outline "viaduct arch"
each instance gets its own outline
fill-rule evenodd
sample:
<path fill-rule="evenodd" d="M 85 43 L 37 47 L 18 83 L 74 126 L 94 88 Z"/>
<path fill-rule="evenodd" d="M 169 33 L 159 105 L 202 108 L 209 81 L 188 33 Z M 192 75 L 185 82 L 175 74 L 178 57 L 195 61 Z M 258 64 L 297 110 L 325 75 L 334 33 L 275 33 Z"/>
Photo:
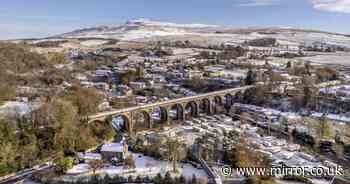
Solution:
<path fill-rule="evenodd" d="M 201 114 L 205 114 L 209 115 L 226 109 L 227 111 L 233 105 L 234 101 L 238 98 L 239 94 L 243 94 L 248 89 L 255 86 L 246 86 L 242 87 L 229 89 L 187 97 L 149 104 L 112 111 L 104 112 L 93 115 L 87 117 L 87 122 L 89 123 L 97 121 L 105 121 L 109 116 L 115 121 L 112 121 L 114 127 L 118 126 L 122 128 L 127 132 L 130 133 L 141 130 L 155 128 L 160 125 L 168 125 L 189 119 L 193 117 L 197 117 Z M 114 119 L 120 119 L 119 121 Z"/>

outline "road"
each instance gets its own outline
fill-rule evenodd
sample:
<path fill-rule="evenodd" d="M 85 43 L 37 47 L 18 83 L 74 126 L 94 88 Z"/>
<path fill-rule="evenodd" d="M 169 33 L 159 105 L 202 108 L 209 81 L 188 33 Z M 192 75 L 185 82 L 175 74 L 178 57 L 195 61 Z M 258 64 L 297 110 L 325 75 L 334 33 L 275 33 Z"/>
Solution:
<path fill-rule="evenodd" d="M 0 183 L 1 184 L 11 184 L 16 183 L 22 181 L 27 178 L 31 176 L 31 175 L 44 170 L 50 169 L 52 166 L 53 165 L 45 164 L 44 165 L 37 167 L 39 168 L 34 168 L 28 169 L 18 172 L 13 176 L 6 179 L 1 180 Z"/>

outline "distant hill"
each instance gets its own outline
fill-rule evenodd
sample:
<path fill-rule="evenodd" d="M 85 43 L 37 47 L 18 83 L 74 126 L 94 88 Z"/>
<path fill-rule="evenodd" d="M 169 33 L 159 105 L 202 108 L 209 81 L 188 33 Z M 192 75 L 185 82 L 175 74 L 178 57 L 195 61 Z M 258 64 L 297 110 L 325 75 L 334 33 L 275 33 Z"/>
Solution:
<path fill-rule="evenodd" d="M 254 27 L 250 28 L 235 28 L 222 26 L 198 24 L 182 24 L 153 21 L 142 19 L 127 21 L 124 25 L 112 26 L 101 26 L 76 30 L 56 36 L 59 38 L 92 38 L 115 39 L 127 41 L 147 41 L 168 40 L 172 41 L 177 40 L 196 40 L 201 39 L 208 43 L 215 42 L 216 41 L 221 43 L 224 42 L 241 43 L 245 41 L 259 38 L 268 37 L 276 38 L 281 44 L 295 44 L 297 45 L 307 43 L 319 42 L 343 46 L 350 47 L 350 36 L 342 34 L 316 30 L 282 27 L 278 27 L 258 28 Z"/>

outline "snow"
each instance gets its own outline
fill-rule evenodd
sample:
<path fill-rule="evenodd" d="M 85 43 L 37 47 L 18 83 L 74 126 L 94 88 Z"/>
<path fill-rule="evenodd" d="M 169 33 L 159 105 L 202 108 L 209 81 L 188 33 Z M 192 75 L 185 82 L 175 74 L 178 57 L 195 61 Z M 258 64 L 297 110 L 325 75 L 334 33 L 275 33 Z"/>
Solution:
<path fill-rule="evenodd" d="M 113 26 L 104 26 L 80 30 L 61 35 L 64 37 L 73 38 L 87 38 L 91 37 L 100 38 L 112 38 L 124 40 L 135 40 L 153 38 L 151 39 L 161 36 L 166 39 L 173 40 L 177 38 L 179 39 L 194 40 L 203 39 L 211 42 L 228 43 L 232 43 L 234 44 L 241 43 L 247 40 L 266 37 L 266 34 L 262 34 L 258 32 L 254 32 L 254 29 L 242 29 L 252 32 L 249 34 L 242 34 L 240 29 L 231 28 L 213 25 L 197 24 L 181 24 L 166 22 L 153 21 L 145 19 L 139 19 L 135 20 L 132 20 L 123 25 Z M 276 38 L 281 45 L 295 46 L 294 47 L 305 43 L 322 42 L 334 45 L 350 47 L 350 38 L 342 35 L 308 31 L 299 31 L 276 28 L 271 28 L 271 31 L 276 32 L 272 37 Z M 217 34 L 215 31 L 221 31 L 224 33 Z M 178 36 L 176 37 L 167 37 L 165 36 Z"/>
<path fill-rule="evenodd" d="M 81 45 L 89 47 L 98 46 L 108 43 L 108 41 L 106 40 L 89 40 L 81 42 L 80 43 Z"/>
<path fill-rule="evenodd" d="M 349 66 L 350 54 L 346 52 L 337 52 L 335 53 L 319 54 L 315 56 L 307 57 L 302 57 L 300 58 L 306 61 L 309 61 L 313 63 L 320 64 L 329 64 L 331 65 L 336 64 Z M 350 43 L 349 44 L 350 46 Z"/>
<path fill-rule="evenodd" d="M 321 92 L 328 94 L 335 94 L 339 93 L 343 94 L 347 96 L 350 96 L 350 85 L 338 85 L 340 86 L 336 86 L 329 88 L 324 88 L 320 89 L 320 93 Z"/>
<path fill-rule="evenodd" d="M 66 173 L 69 174 L 81 174 L 90 172 L 90 166 L 88 164 L 84 163 L 83 164 L 79 164 L 74 166 L 73 168 L 68 170 Z"/>
<path fill-rule="evenodd" d="M 350 122 L 350 117 L 343 116 L 336 114 L 326 114 L 326 117 L 331 120 L 343 122 Z M 318 118 L 319 118 L 323 116 L 325 114 L 316 112 L 314 113 L 313 113 L 310 115 Z"/>
<path fill-rule="evenodd" d="M 136 167 L 135 169 L 127 169 L 122 166 L 114 166 L 110 165 L 103 168 L 98 171 L 98 173 L 103 174 L 107 174 L 111 176 L 120 175 L 149 176 L 154 176 L 160 173 L 163 175 L 168 171 L 172 171 L 172 164 L 166 161 L 155 160 L 154 158 L 133 153 L 132 155 L 134 159 Z M 181 173 L 185 177 L 189 179 L 194 175 L 198 178 L 206 178 L 207 176 L 204 170 L 195 168 L 189 164 L 178 163 L 179 169 Z M 89 165 L 84 163 L 85 164 L 79 164 L 75 166 L 71 169 L 67 171 L 67 174 L 82 174 L 87 173 L 91 171 Z"/>
<path fill-rule="evenodd" d="M 35 40 L 31 42 L 34 44 L 35 44 L 43 42 L 54 42 L 65 41 L 65 39 L 41 39 L 39 40 Z"/>
<path fill-rule="evenodd" d="M 164 174 L 168 171 L 172 170 L 171 164 L 169 162 L 156 160 L 151 157 L 145 156 L 138 154 L 133 154 L 133 157 L 135 161 L 136 168 L 131 171 L 135 171 L 134 172 L 134 175 L 155 175 L 159 173 Z M 182 174 L 187 178 L 192 178 L 193 174 L 197 176 L 197 178 L 206 177 L 207 177 L 206 172 L 205 174 L 204 170 L 194 168 L 192 165 L 188 164 L 180 164 L 182 168 L 178 168 L 180 169 Z M 130 172 L 131 170 L 129 170 L 123 169 L 123 166 L 115 167 L 117 166 L 111 166 L 107 168 L 106 168 L 101 171 L 111 175 L 119 175 L 122 173 L 126 173 Z"/>
<path fill-rule="evenodd" d="M 108 144 L 104 144 L 101 149 L 101 152 L 123 152 L 123 144 L 121 143 L 110 143 Z"/>
<path fill-rule="evenodd" d="M 267 108 L 263 108 L 258 106 L 245 104 L 239 104 L 239 107 L 242 108 L 252 111 L 254 111 L 266 114 L 266 115 L 283 116 L 288 118 L 297 119 L 301 117 L 299 114 L 291 112 L 283 112 L 273 109 Z M 336 123 L 343 122 L 350 122 L 350 117 L 336 114 L 327 114 L 326 117 L 331 120 L 338 122 Z M 319 118 L 323 116 L 323 113 L 316 112 L 312 112 L 311 115 L 313 117 Z M 298 125 L 297 129 L 300 128 L 300 130 L 304 128 L 299 126 Z"/>
<path fill-rule="evenodd" d="M 2 106 L 0 106 L 0 113 L 20 113 L 18 114 L 23 115 L 29 112 L 30 112 L 30 107 L 28 103 L 22 102 L 12 101 L 8 101 Z"/>
<path fill-rule="evenodd" d="M 90 160 L 101 160 L 102 158 L 101 154 L 97 153 L 92 153 L 86 152 L 88 153 L 78 153 L 78 157 L 83 159 Z"/>
<path fill-rule="evenodd" d="M 167 22 L 153 21 L 152 21 L 148 19 L 141 18 L 139 19 L 132 20 L 127 22 L 127 25 L 134 25 L 134 26 L 142 24 L 143 25 L 156 26 L 173 27 L 193 28 L 200 28 L 215 27 L 219 27 L 215 25 L 197 24 L 180 24 Z"/>

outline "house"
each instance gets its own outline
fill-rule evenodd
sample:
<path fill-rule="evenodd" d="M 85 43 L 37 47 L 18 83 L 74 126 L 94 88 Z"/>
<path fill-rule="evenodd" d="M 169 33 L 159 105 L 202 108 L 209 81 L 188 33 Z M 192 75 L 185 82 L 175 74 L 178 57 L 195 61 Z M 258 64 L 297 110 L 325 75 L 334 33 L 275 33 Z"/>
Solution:
<path fill-rule="evenodd" d="M 130 82 L 129 84 L 130 88 L 132 88 L 134 90 L 141 90 L 145 88 L 146 88 L 146 83 L 144 82 Z"/>
<path fill-rule="evenodd" d="M 112 143 L 104 144 L 101 148 L 101 154 L 103 159 L 106 160 L 110 160 L 115 159 L 120 160 L 124 160 L 128 154 L 128 146 L 126 142 L 124 141 L 120 143 Z"/>
<path fill-rule="evenodd" d="M 104 82 L 96 82 L 93 84 L 95 88 L 100 89 L 106 91 L 107 91 L 111 88 L 109 88 L 109 84 Z"/>
<path fill-rule="evenodd" d="M 203 76 L 203 72 L 202 72 L 198 70 L 188 70 L 187 72 L 183 73 L 183 75 L 184 77 L 189 79 L 196 78 L 202 78 Z"/>
<path fill-rule="evenodd" d="M 125 85 L 119 85 L 117 86 L 116 87 L 116 94 L 119 96 L 128 96 L 132 95 L 133 92 L 131 88 Z"/>
<path fill-rule="evenodd" d="M 225 70 L 225 66 L 221 65 L 217 65 L 213 66 L 208 66 L 204 67 L 204 70 L 207 75 L 211 77 L 221 77 L 225 75 L 224 68 Z"/>
<path fill-rule="evenodd" d="M 135 97 L 136 103 L 147 103 L 147 97 L 141 96 L 137 96 Z"/>

